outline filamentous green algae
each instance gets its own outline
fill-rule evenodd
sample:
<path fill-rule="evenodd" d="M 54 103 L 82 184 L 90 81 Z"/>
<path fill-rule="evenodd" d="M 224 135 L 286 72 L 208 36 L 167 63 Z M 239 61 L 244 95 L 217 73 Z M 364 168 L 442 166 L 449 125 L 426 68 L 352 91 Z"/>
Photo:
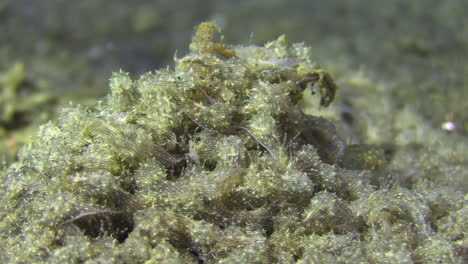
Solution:
<path fill-rule="evenodd" d="M 341 131 L 335 120 L 305 114 L 300 105 L 307 92 L 309 97 L 317 98 L 315 107 L 324 108 L 332 104 L 338 89 L 330 73 L 310 59 L 311 50 L 303 44 L 290 44 L 284 36 L 263 46 L 232 46 L 219 41 L 220 28 L 212 23 L 201 23 L 194 35 L 189 54 L 175 60 L 175 67 L 144 74 L 137 81 L 122 71 L 113 74 L 110 81 L 110 94 L 93 107 L 74 105 L 62 109 L 57 119 L 40 127 L 36 140 L 21 149 L 17 162 L 1 172 L 0 235 L 0 260 L 5 263 L 403 263 L 462 263 L 467 251 L 467 204 L 462 192 L 437 185 L 428 180 L 412 185 L 405 185 L 400 176 L 406 166 L 397 171 L 395 163 L 399 149 L 392 145 L 347 145 L 340 137 Z"/>

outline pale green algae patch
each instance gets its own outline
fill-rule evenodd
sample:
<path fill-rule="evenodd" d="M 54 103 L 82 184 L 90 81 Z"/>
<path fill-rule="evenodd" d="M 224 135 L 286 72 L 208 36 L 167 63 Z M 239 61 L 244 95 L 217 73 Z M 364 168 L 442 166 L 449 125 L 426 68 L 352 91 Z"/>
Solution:
<path fill-rule="evenodd" d="M 187 56 L 176 59 L 175 68 L 148 73 L 133 81 L 126 72 L 114 73 L 110 81 L 111 94 L 94 107 L 72 106 L 63 109 L 58 119 L 40 127 L 37 138 L 21 150 L 18 162 L 1 172 L 0 259 L 6 263 L 341 263 L 462 263 L 467 253 L 467 196 L 450 184 L 440 184 L 432 178 L 438 171 L 426 172 L 430 168 L 444 170 L 444 166 L 435 166 L 440 159 L 416 161 L 409 166 L 410 159 L 405 157 L 419 150 L 417 145 L 404 145 L 411 135 L 396 137 L 396 143 L 402 147 L 372 140 L 372 133 L 379 133 L 379 126 L 360 127 L 359 123 L 330 120 L 334 115 L 333 104 L 337 87 L 330 74 L 310 59 L 310 49 L 301 44 L 289 44 L 284 36 L 263 46 L 229 46 L 217 40 L 219 28 L 211 23 L 202 23 L 195 34 Z M 356 129 L 373 144 L 346 145 L 342 138 Z M 303 114 L 305 93 L 312 91 L 315 105 L 307 105 L 310 115 Z M 366 91 L 366 78 L 355 79 L 356 90 Z M 331 110 L 328 118 L 313 115 L 328 106 Z M 420 177 L 413 177 L 410 169 L 414 164 L 416 173 L 426 173 Z M 358 99 L 353 104 L 358 110 L 361 103 Z M 449 159 L 462 166 L 463 160 Z M 412 113 L 401 112 L 402 118 Z"/>

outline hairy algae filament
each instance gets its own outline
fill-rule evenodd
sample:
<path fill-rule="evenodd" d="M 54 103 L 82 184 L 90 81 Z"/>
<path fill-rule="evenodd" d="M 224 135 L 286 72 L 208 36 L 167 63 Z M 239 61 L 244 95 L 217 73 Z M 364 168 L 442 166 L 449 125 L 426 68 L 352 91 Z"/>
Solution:
<path fill-rule="evenodd" d="M 93 108 L 73 106 L 63 109 L 59 119 L 42 126 L 35 141 L 21 150 L 18 162 L 7 170 L 2 179 L 2 200 L 0 214 L 0 242 L 8 248 L 0 254 L 9 263 L 65 262 L 116 263 L 260 263 L 388 262 L 411 258 L 411 252 L 417 249 L 417 259 L 427 259 L 427 249 L 439 245 L 452 245 L 440 236 L 430 237 L 430 226 L 427 222 L 428 207 L 416 208 L 423 197 L 406 190 L 379 190 L 372 183 L 372 172 L 365 170 L 365 166 L 382 167 L 377 151 L 358 160 L 343 160 L 353 171 L 338 166 L 345 152 L 343 143 L 338 137 L 332 123 L 320 117 L 306 116 L 297 105 L 307 87 L 317 85 L 320 92 L 320 105 L 326 107 L 334 100 L 337 87 L 330 74 L 310 60 L 310 49 L 302 44 L 289 44 L 283 36 L 263 46 L 232 46 L 222 43 L 219 28 L 214 23 L 202 23 L 194 35 L 189 54 L 176 60 L 175 68 L 148 73 L 133 81 L 125 72 L 115 73 L 111 79 L 111 94 Z M 456 260 L 456 256 L 438 252 L 436 258 Z"/>

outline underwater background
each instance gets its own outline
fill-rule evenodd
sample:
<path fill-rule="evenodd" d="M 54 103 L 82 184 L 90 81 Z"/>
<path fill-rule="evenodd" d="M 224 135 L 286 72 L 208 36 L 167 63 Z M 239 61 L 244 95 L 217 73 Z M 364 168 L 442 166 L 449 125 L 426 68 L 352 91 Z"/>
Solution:
<path fill-rule="evenodd" d="M 351 0 L 308 1 L 256 0 L 245 1 L 207 0 L 150 1 L 100 0 L 67 1 L 62 0 L 0 0 L 0 162 L 1 202 L 5 210 L 11 206 L 11 177 L 31 147 L 26 148 L 18 155 L 21 148 L 41 136 L 40 126 L 63 116 L 63 108 L 78 104 L 93 108 L 110 93 L 109 82 L 114 72 L 125 71 L 133 81 L 148 72 L 175 67 L 175 60 L 190 52 L 189 45 L 197 26 L 202 22 L 213 21 L 222 29 L 222 42 L 236 47 L 252 45 L 262 46 L 284 34 L 290 43 L 301 42 L 310 48 L 312 60 L 332 76 L 338 88 L 331 107 L 321 107 L 314 96 L 305 95 L 298 104 L 304 113 L 329 120 L 336 129 L 336 135 L 346 146 L 337 166 L 354 171 L 376 175 L 376 189 L 398 186 L 419 197 L 432 213 L 424 216 L 440 239 L 418 252 L 401 252 L 400 259 L 422 263 L 435 263 L 438 258 L 453 264 L 467 262 L 468 242 L 467 198 L 468 178 L 468 15 L 468 1 L 460 0 L 393 0 L 389 1 Z M 3 260 L 22 258 L 4 253 L 19 245 L 8 241 L 12 227 L 7 213 L 1 216 L 1 235 Z M 407 210 L 387 209 L 396 218 L 406 218 Z M 428 248 L 444 248 L 437 257 L 431 257 Z M 365 233 L 370 222 L 359 224 L 357 233 Z M 315 199 L 331 200 L 325 193 Z M 303 258 L 313 253 L 300 249 Z M 31 253 L 31 259 L 45 259 Z M 354 208 L 351 212 L 364 212 Z"/>

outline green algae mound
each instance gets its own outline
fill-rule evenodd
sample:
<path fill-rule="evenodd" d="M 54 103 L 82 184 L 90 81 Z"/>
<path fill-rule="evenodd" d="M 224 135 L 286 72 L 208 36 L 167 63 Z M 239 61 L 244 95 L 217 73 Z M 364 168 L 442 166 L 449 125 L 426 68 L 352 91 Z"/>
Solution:
<path fill-rule="evenodd" d="M 310 49 L 301 44 L 289 44 L 284 36 L 263 46 L 229 46 L 218 40 L 220 30 L 213 23 L 202 23 L 195 32 L 188 56 L 175 59 L 175 68 L 148 73 L 133 81 L 126 72 L 114 73 L 110 81 L 111 93 L 94 107 L 71 106 L 62 110 L 58 119 L 41 127 L 35 140 L 20 151 L 18 162 L 1 172 L 0 235 L 0 262 L 11 263 L 338 263 L 461 263 L 466 252 L 467 206 L 463 194 L 444 189 L 415 191 L 401 187 L 384 169 L 390 158 L 385 148 L 364 145 L 347 147 L 339 137 L 334 124 L 325 118 L 303 114 L 299 104 L 305 92 L 316 91 L 317 104 L 327 108 L 334 99 L 337 88 L 330 74 L 310 60 Z"/>

